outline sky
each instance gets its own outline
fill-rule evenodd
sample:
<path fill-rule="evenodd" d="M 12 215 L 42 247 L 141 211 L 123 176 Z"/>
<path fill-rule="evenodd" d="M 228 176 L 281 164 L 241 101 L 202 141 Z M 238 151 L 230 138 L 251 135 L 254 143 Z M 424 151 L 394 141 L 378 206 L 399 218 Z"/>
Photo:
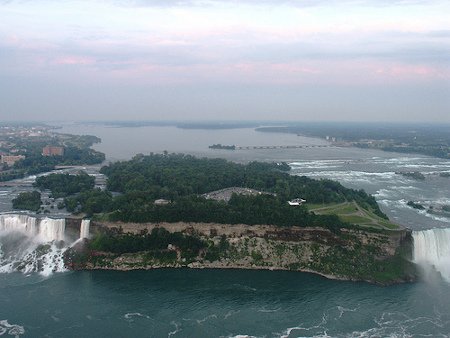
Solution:
<path fill-rule="evenodd" d="M 47 120 L 281 120 L 304 121 L 385 121 L 450 122 L 450 0 L 244 0 L 238 1 L 200 0 L 88 0 L 0 0 L 0 120 L 30 121 Z"/>

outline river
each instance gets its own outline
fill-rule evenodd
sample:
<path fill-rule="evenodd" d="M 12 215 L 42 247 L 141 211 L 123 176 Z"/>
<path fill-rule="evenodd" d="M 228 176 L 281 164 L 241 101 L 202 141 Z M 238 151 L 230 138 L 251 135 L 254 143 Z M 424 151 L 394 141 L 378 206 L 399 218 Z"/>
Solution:
<path fill-rule="evenodd" d="M 431 270 L 417 283 L 383 287 L 362 283 L 332 281 L 311 274 L 279 271 L 199 270 L 182 269 L 126 272 L 103 271 L 55 273 L 47 277 L 39 274 L 0 273 L 0 336 L 94 337 L 336 337 L 373 337 L 450 336 L 450 284 Z M 242 162 L 255 160 L 270 161 L 285 161 L 291 164 L 293 174 L 335 179 L 348 187 L 366 190 L 375 195 L 381 206 L 391 219 L 414 230 L 449 228 L 450 218 L 410 208 L 405 203 L 410 200 L 429 206 L 437 207 L 450 204 L 450 179 L 439 176 L 439 172 L 450 172 L 450 161 L 422 156 L 338 147 L 226 151 L 208 149 L 208 145 L 216 143 L 260 146 L 277 145 L 329 145 L 326 141 L 294 135 L 261 133 L 248 129 L 218 130 L 187 130 L 170 127 L 115 128 L 98 125 L 66 124 L 60 131 L 77 134 L 93 134 L 103 139 L 95 148 L 106 153 L 108 160 L 128 159 L 136 153 L 144 153 L 168 151 L 189 153 L 199 156 L 221 157 Z M 20 188 L 1 187 L 0 193 L 3 211 L 9 210 L 8 198 Z M 394 172 L 420 170 L 427 178 L 423 181 L 411 180 Z"/>

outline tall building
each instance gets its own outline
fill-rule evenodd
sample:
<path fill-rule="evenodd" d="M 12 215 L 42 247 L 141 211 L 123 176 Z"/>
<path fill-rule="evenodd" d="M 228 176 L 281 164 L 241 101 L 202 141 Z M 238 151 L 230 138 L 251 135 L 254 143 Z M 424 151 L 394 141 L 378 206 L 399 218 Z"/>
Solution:
<path fill-rule="evenodd" d="M 19 161 L 20 160 L 25 158 L 25 156 L 21 155 L 1 155 L 1 163 L 5 163 L 9 166 L 13 166 L 15 162 Z"/>
<path fill-rule="evenodd" d="M 64 154 L 64 147 L 58 146 L 47 146 L 43 148 L 42 153 L 43 156 L 63 156 Z"/>

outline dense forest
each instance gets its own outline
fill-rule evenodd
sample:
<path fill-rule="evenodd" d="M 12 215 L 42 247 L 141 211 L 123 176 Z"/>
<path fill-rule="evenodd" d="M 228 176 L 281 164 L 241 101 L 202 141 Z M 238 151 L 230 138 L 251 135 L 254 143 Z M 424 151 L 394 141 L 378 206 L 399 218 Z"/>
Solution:
<path fill-rule="evenodd" d="M 304 176 L 293 176 L 288 173 L 289 166 L 285 163 L 274 163 L 252 162 L 248 164 L 240 164 L 220 159 L 196 158 L 190 155 L 176 154 L 154 154 L 149 156 L 137 155 L 131 161 L 117 162 L 104 167 L 100 171 L 108 177 L 107 188 L 111 191 L 121 192 L 130 199 L 142 192 L 151 199 L 165 198 L 174 201 L 183 196 L 202 194 L 216 190 L 234 186 L 250 188 L 262 191 L 275 193 L 278 200 L 285 202 L 295 198 L 304 198 L 310 203 L 328 203 L 350 201 L 354 200 L 363 207 L 372 208 L 380 214 L 382 214 L 374 198 L 362 190 L 358 191 L 346 188 L 336 181 L 311 179 Z"/>
<path fill-rule="evenodd" d="M 40 190 L 49 189 L 53 195 L 50 197 L 54 198 L 65 197 L 76 193 L 94 188 L 95 182 L 95 178 L 83 172 L 77 175 L 63 174 L 52 174 L 45 176 L 37 177 L 35 182 L 33 186 L 42 189 Z"/>
<path fill-rule="evenodd" d="M 247 164 L 240 164 L 220 159 L 197 158 L 189 155 L 163 153 L 146 156 L 139 154 L 129 161 L 116 162 L 102 168 L 101 172 L 107 176 L 107 189 L 94 188 L 94 177 L 81 173 L 76 175 L 62 174 L 52 174 L 37 178 L 34 186 L 42 190 L 50 189 L 52 198 L 64 197 L 64 202 L 57 205 L 75 213 L 81 212 L 105 220 L 131 222 L 204 222 L 230 224 L 264 224 L 282 226 L 322 226 L 338 232 L 340 228 L 352 226 L 335 215 L 317 215 L 309 211 L 306 205 L 291 206 L 286 201 L 297 198 L 307 199 L 307 204 L 325 204 L 355 201 L 363 208 L 373 212 L 381 217 L 386 218 L 373 197 L 364 192 L 346 188 L 337 182 L 329 180 L 316 180 L 301 176 L 293 176 L 288 173 L 290 167 L 285 163 L 273 163 L 251 162 Z M 233 194 L 229 200 L 218 200 L 205 198 L 203 194 L 230 187 L 243 187 L 266 193 L 246 195 Z M 27 195 L 20 195 L 15 204 L 16 208 L 38 210 L 40 203 L 40 193 L 34 192 Z M 154 202 L 160 199 L 165 200 L 161 205 Z"/>
<path fill-rule="evenodd" d="M 66 208 L 70 211 L 97 214 L 104 220 L 132 222 L 211 222 L 229 224 L 269 224 L 281 226 L 325 226 L 334 230 L 350 225 L 333 215 L 314 215 L 304 206 L 289 207 L 288 200 L 300 197 L 306 199 L 308 203 L 323 204 L 351 201 L 355 201 L 362 207 L 384 217 L 373 197 L 360 190 L 347 189 L 337 182 L 326 180 L 315 180 L 304 177 L 288 175 L 289 166 L 285 163 L 269 163 L 253 162 L 246 164 L 239 164 L 220 159 L 197 158 L 189 155 L 166 154 L 137 155 L 130 161 L 117 162 L 104 167 L 100 171 L 108 177 L 106 191 L 95 189 L 86 190 L 65 199 Z M 251 196 L 233 195 L 228 202 L 203 198 L 202 194 L 229 187 L 244 187 L 272 193 Z M 156 199 L 165 199 L 169 202 L 163 205 L 155 204 Z"/>
<path fill-rule="evenodd" d="M 138 236 L 131 234 L 116 233 L 105 230 L 97 235 L 89 244 L 90 248 L 94 250 L 119 254 L 146 251 L 151 251 L 146 254 L 158 255 L 159 259 L 172 256 L 172 259 L 176 258 L 176 252 L 167 250 L 168 246 L 172 245 L 178 248 L 182 251 L 185 258 L 192 258 L 197 256 L 200 250 L 205 248 L 209 245 L 204 241 L 196 237 L 183 234 L 179 232 L 171 233 L 163 228 L 154 228 L 151 233 L 143 233 Z"/>
<path fill-rule="evenodd" d="M 41 194 L 37 191 L 34 191 L 30 192 L 24 192 L 20 193 L 17 197 L 12 200 L 13 208 L 16 209 L 26 210 L 37 211 L 40 209 L 42 202 L 41 198 Z"/>

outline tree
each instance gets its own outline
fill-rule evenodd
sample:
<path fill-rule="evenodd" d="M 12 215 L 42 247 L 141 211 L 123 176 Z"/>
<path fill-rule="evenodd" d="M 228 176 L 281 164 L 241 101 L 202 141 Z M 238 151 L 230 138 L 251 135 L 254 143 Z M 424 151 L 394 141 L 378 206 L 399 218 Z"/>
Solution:
<path fill-rule="evenodd" d="M 39 210 L 42 203 L 41 198 L 41 194 L 37 191 L 33 191 L 31 192 L 24 192 L 20 193 L 17 197 L 12 200 L 14 210 L 15 209 L 19 209 L 26 210 L 37 211 Z"/>

